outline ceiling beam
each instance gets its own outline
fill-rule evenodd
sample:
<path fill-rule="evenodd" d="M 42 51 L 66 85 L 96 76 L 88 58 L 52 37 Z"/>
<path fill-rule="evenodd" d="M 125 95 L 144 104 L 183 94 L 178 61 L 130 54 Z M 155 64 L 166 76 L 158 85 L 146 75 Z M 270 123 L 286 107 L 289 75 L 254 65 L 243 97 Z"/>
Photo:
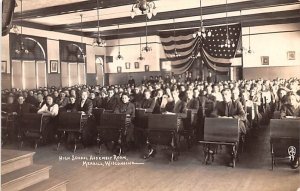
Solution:
<path fill-rule="evenodd" d="M 255 1 L 250 1 L 234 3 L 229 4 L 227 8 L 228 12 L 250 9 L 267 7 L 297 3 L 297 0 L 263 0 L 265 1 L 257 0 L 253 0 Z M 159 13 L 154 17 L 152 17 L 151 21 L 155 21 L 188 17 L 196 16 L 200 16 L 200 7 L 196 8 L 186 9 Z M 100 25 L 101 27 L 114 26 L 120 24 L 128 24 L 145 22 L 145 15 L 140 15 L 132 19 L 129 16 L 127 17 L 111 19 L 101 20 Z M 216 5 L 204 7 L 202 8 L 203 15 L 222 13 L 226 12 L 226 6 L 223 4 L 219 5 Z M 78 23 L 52 26 L 52 30 L 57 31 L 72 29 L 78 29 L 82 26 L 80 22 Z M 90 21 L 82 23 L 83 28 L 92 28 L 97 27 L 98 23 L 96 19 L 95 21 Z M 128 14 L 129 12 L 131 10 L 128 10 Z"/>
<path fill-rule="evenodd" d="M 299 13 L 300 9 L 296 10 L 284 11 L 278 12 L 264 13 L 249 15 L 228 17 L 228 23 L 238 23 L 242 21 L 243 26 L 256 26 L 255 23 L 262 25 L 263 24 L 278 24 L 278 22 L 283 23 L 288 23 L 287 19 L 291 19 L 295 22 L 294 18 L 298 19 L 297 22 L 300 22 L 299 17 L 300 19 L 300 15 Z M 145 27 L 135 27 L 133 28 L 119 29 L 119 38 L 124 38 L 140 36 L 145 36 Z M 148 35 L 158 35 L 160 30 L 172 30 L 174 26 L 171 22 L 171 24 L 164 24 L 158 25 L 148 26 Z M 175 28 L 195 28 L 195 32 L 199 26 L 199 20 L 194 21 L 184 22 L 179 23 L 175 23 Z M 209 19 L 205 21 L 205 26 L 210 26 L 226 24 L 226 18 L 218 18 L 216 19 Z M 105 39 L 118 39 L 118 30 L 108 30 L 106 31 L 102 31 L 101 34 Z M 86 32 L 85 35 L 92 38 L 97 36 L 97 32 Z"/>
<path fill-rule="evenodd" d="M 48 31 L 51 31 L 51 27 L 50 26 L 41 24 L 28 21 L 22 21 L 22 26 L 24 27 L 36 29 Z M 63 33 L 75 35 L 82 36 L 82 33 L 79 31 L 71 30 L 69 31 L 64 31 Z M 14 25 L 21 26 L 21 22 L 19 21 L 13 21 L 12 24 Z M 83 36 L 86 36 L 85 32 Z M 54 30 L 53 32 L 55 32 Z"/>
<path fill-rule="evenodd" d="M 25 19 L 31 19 L 45 17 L 60 15 L 78 12 L 94 10 L 97 8 L 97 0 L 89 0 L 87 1 L 79 2 L 60 5 L 48 7 L 37 9 L 25 11 L 23 12 L 22 17 Z M 101 9 L 109 8 L 133 4 L 134 0 L 100 0 L 100 3 Z M 16 20 L 20 20 L 21 16 L 20 12 L 14 14 L 14 19 Z"/>

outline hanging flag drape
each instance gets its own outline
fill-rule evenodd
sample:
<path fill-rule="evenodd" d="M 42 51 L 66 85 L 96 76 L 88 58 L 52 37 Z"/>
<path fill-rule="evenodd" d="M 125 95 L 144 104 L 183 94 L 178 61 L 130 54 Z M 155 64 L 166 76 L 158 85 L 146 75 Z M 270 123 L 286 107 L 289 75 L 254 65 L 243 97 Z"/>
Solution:
<path fill-rule="evenodd" d="M 174 37 L 172 31 L 166 31 L 159 34 L 167 59 L 171 61 L 172 70 L 175 74 L 179 74 L 183 73 L 189 69 L 192 65 L 195 60 L 200 58 L 204 65 L 218 73 L 223 74 L 228 73 L 231 63 L 231 59 L 241 55 L 236 54 L 237 50 L 241 47 L 241 25 L 239 24 L 228 25 L 228 34 L 230 42 L 230 46 L 225 46 L 225 43 L 227 31 L 227 26 L 219 26 L 206 28 L 206 37 L 198 36 L 197 38 L 193 38 L 194 29 L 193 31 L 192 29 L 176 31 L 176 36 Z M 175 47 L 179 55 L 180 56 L 174 56 Z M 211 33 L 211 37 L 207 35 L 208 31 L 212 32 Z M 175 45 L 175 40 L 176 42 L 176 48 Z"/>

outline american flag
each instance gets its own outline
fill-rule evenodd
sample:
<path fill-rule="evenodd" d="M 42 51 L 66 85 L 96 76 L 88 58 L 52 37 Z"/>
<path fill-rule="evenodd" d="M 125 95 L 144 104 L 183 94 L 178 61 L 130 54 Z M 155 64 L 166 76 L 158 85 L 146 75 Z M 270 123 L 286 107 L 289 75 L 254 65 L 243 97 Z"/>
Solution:
<path fill-rule="evenodd" d="M 225 46 L 225 42 L 227 37 L 227 26 L 219 26 L 206 28 L 205 37 L 201 36 L 194 38 L 193 35 L 195 31 L 191 29 L 185 30 L 180 30 L 176 31 L 176 35 L 175 37 L 173 31 L 160 32 L 160 38 L 167 58 L 171 63 L 172 68 L 172 72 L 179 74 L 184 72 L 188 70 L 194 62 L 194 61 L 200 57 L 203 63 L 209 68 L 219 73 L 227 73 L 231 64 L 231 59 L 235 57 L 237 51 L 241 44 L 241 24 L 234 24 L 232 25 L 228 25 L 228 36 L 231 43 L 230 46 Z M 175 51 L 179 55 L 174 56 Z M 212 35 L 208 36 L 209 31 Z"/>
<path fill-rule="evenodd" d="M 241 24 L 234 24 L 236 25 L 219 26 L 207 28 L 205 34 L 206 34 L 205 38 L 203 37 L 198 37 L 197 41 L 200 41 L 198 49 L 201 54 L 202 62 L 211 68 L 217 71 L 222 72 L 227 72 L 228 68 L 231 64 L 231 59 L 237 56 L 236 54 L 237 50 L 241 47 Z M 230 40 L 229 46 L 226 42 L 227 38 L 227 33 L 229 42 Z M 209 37 L 208 32 L 212 33 Z"/>

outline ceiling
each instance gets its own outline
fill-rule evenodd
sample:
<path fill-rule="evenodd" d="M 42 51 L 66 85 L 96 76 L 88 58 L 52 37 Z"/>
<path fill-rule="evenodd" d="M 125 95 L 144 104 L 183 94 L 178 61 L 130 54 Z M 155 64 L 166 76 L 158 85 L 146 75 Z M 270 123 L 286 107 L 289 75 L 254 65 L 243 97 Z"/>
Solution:
<path fill-rule="evenodd" d="M 226 24 L 226 11 L 228 14 L 228 23 L 235 23 L 242 22 L 242 26 L 255 26 L 271 24 L 294 23 L 300 23 L 300 0 L 227 0 L 228 3 L 226 7 L 226 0 L 202 0 L 204 25 L 209 26 Z M 23 0 L 23 20 L 22 25 L 34 28 L 80 35 L 81 31 L 80 14 L 83 14 L 83 35 L 87 37 L 93 37 L 97 36 L 97 0 Z M 106 39 L 124 38 L 133 37 L 145 36 L 145 25 L 146 15 L 138 15 L 133 20 L 130 16 L 132 5 L 136 0 L 99 0 L 100 4 L 100 26 L 101 36 Z M 148 21 L 148 35 L 156 35 L 162 30 L 169 30 L 173 29 L 173 19 L 175 19 L 175 28 L 197 28 L 200 24 L 200 0 L 154 0 L 158 11 L 157 15 Z M 21 24 L 20 1 L 17 0 L 18 5 L 15 9 L 13 23 L 19 25 Z M 118 24 L 120 28 L 118 37 Z"/>

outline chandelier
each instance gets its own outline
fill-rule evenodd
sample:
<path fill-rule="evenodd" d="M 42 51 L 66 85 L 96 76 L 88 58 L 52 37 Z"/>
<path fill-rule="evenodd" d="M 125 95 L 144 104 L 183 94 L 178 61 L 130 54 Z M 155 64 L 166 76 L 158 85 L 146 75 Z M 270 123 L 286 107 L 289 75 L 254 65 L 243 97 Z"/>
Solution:
<path fill-rule="evenodd" d="M 246 53 L 251 54 L 255 52 L 251 49 L 251 36 L 250 25 L 249 27 L 249 31 L 248 44 L 248 50 L 247 48 L 243 48 L 243 50 L 246 50 Z"/>
<path fill-rule="evenodd" d="M 145 47 L 142 48 L 143 53 L 144 52 L 148 52 L 152 51 L 152 49 L 148 44 L 148 36 L 147 21 L 147 16 L 146 19 L 146 42 Z"/>
<path fill-rule="evenodd" d="M 23 17 L 23 2 L 24 1 L 20 0 L 21 4 L 21 10 L 20 25 L 20 29 L 21 27 L 20 32 L 21 32 L 20 35 L 20 41 L 16 42 L 18 43 L 16 46 L 15 53 L 19 55 L 25 53 L 25 54 L 29 54 L 29 50 L 25 47 L 25 45 L 23 41 L 23 35 L 22 28 L 23 30 L 22 24 L 23 20 L 22 15 Z M 17 36 L 19 31 L 19 30 L 17 26 L 16 25 L 13 27 L 14 32 L 16 32 Z"/>
<path fill-rule="evenodd" d="M 81 45 L 80 46 L 78 55 L 77 56 L 79 60 L 80 58 L 85 59 L 86 56 L 83 50 L 83 46 L 82 48 L 83 42 L 83 31 L 82 20 L 83 16 L 84 15 L 80 14 L 81 20 Z"/>
<path fill-rule="evenodd" d="M 123 60 L 124 58 L 121 54 L 120 48 L 120 44 L 119 31 L 119 24 L 118 27 L 118 54 L 116 58 L 118 60 Z"/>
<path fill-rule="evenodd" d="M 141 37 L 140 38 L 140 56 L 136 59 L 141 61 L 144 60 L 146 59 L 142 56 L 142 50 Z"/>
<path fill-rule="evenodd" d="M 132 5 L 132 10 L 131 8 L 130 14 L 132 19 L 137 15 L 140 10 L 142 14 L 146 14 L 149 20 L 150 18 L 151 20 L 152 16 L 157 16 L 157 8 L 154 2 L 154 1 L 147 2 L 147 0 L 136 0 L 136 3 Z"/>
<path fill-rule="evenodd" d="M 176 34 L 175 25 L 175 20 L 173 17 L 173 34 L 174 48 L 174 52 L 172 56 L 172 57 L 176 57 L 177 58 L 181 56 L 177 51 L 177 43 L 175 38 Z"/>
<path fill-rule="evenodd" d="M 94 39 L 93 46 L 104 47 L 106 46 L 106 42 L 101 38 L 100 27 L 100 23 L 99 8 L 99 0 L 97 0 L 97 20 L 98 18 L 97 23 L 98 21 L 97 26 L 97 38 Z"/>
<path fill-rule="evenodd" d="M 210 30 L 206 31 L 206 30 L 203 23 L 203 19 L 202 6 L 202 0 L 200 0 L 200 24 L 199 31 L 198 31 L 192 35 L 194 36 L 192 37 L 196 38 L 197 36 L 201 37 L 200 36 L 204 38 L 206 38 L 206 35 L 210 37 L 212 34 Z"/>
<path fill-rule="evenodd" d="M 235 47 L 235 43 L 230 41 L 229 32 L 228 17 L 228 5 L 227 0 L 226 1 L 226 38 L 225 43 L 220 46 L 223 47 L 229 48 L 232 47 L 230 46 Z"/>

